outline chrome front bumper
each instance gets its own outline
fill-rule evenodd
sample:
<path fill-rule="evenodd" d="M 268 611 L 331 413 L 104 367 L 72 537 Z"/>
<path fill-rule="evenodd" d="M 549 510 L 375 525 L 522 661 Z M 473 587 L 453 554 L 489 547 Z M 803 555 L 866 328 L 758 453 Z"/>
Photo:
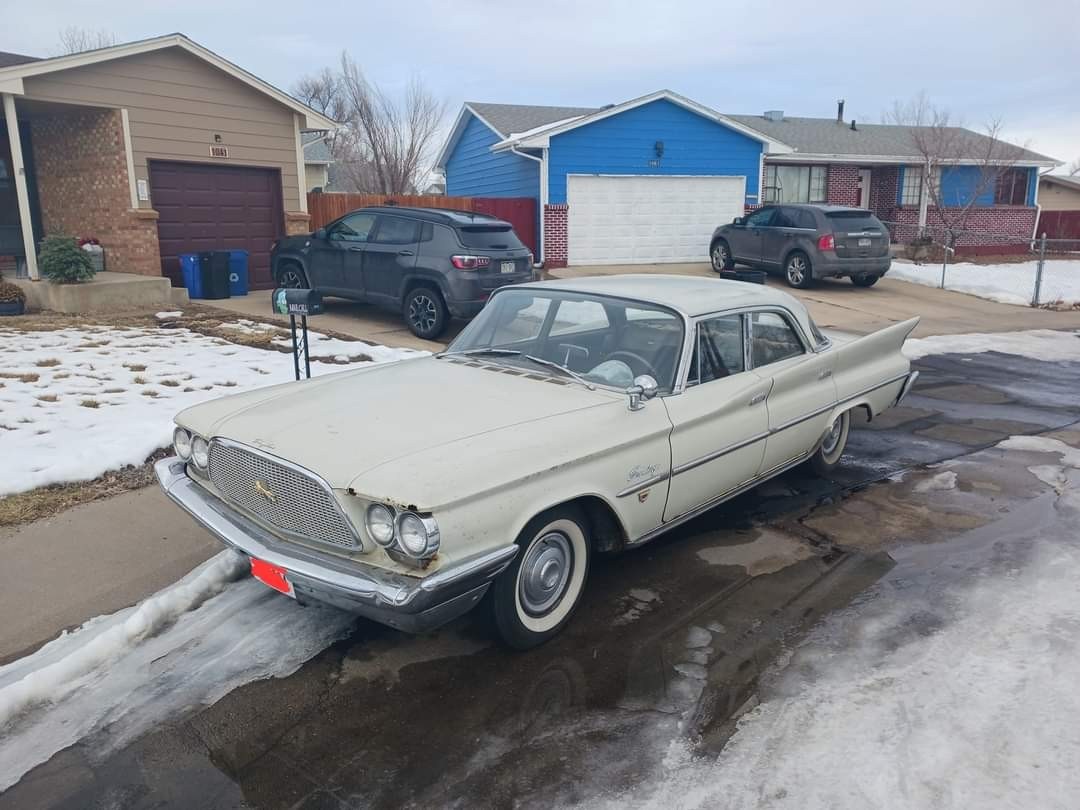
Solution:
<path fill-rule="evenodd" d="M 335 559 L 280 539 L 196 483 L 187 475 L 185 463 L 177 457 L 169 457 L 155 463 L 155 473 L 166 494 L 225 544 L 247 555 L 285 569 L 299 601 L 324 602 L 407 632 L 424 632 L 439 626 L 471 609 L 483 596 L 493 579 L 509 565 L 519 549 L 513 544 L 461 560 L 424 577 L 405 576 L 364 563 Z"/>

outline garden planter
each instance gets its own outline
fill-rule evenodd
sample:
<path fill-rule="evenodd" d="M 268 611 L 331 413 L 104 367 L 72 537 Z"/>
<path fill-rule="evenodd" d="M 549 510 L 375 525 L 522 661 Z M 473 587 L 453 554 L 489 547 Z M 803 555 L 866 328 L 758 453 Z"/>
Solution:
<path fill-rule="evenodd" d="M 0 316 L 9 316 L 22 315 L 25 310 L 25 305 L 24 301 L 17 301 L 13 302 L 0 302 Z"/>

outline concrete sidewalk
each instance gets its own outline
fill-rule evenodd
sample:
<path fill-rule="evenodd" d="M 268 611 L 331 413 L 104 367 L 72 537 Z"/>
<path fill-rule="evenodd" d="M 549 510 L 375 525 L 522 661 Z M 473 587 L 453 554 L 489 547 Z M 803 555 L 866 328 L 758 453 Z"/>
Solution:
<path fill-rule="evenodd" d="M 137 602 L 178 579 L 224 547 L 154 486 L 78 506 L 51 518 L 24 525 L 0 529 L 0 617 L 0 664 L 21 656 L 55 637 L 63 629 L 74 627 L 95 616 L 110 613 Z"/>

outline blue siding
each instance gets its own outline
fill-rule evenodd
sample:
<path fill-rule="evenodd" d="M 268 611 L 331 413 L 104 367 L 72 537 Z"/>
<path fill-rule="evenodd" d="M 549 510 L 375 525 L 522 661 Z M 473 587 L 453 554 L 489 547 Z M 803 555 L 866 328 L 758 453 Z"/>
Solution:
<path fill-rule="evenodd" d="M 1029 206 L 1034 206 L 1038 181 L 1038 167 L 1032 167 L 1028 169 L 1028 191 L 1026 203 Z"/>
<path fill-rule="evenodd" d="M 901 165 L 898 170 L 898 174 L 896 196 L 896 203 L 898 206 L 902 205 L 903 197 L 903 190 L 906 167 Z"/>
<path fill-rule="evenodd" d="M 976 166 L 954 166 L 941 168 L 940 190 L 941 202 L 948 207 L 960 207 L 968 205 L 976 191 L 983 182 L 980 167 Z M 975 205 L 981 207 L 989 207 L 994 205 L 995 191 L 993 183 L 987 188 L 982 189 L 975 201 Z"/>
<path fill-rule="evenodd" d="M 501 139 L 490 129 L 471 114 L 470 119 L 446 163 L 446 194 L 452 196 L 525 197 L 539 198 L 539 162 L 508 152 L 491 153 L 489 148 Z"/>
<path fill-rule="evenodd" d="M 552 137 L 549 147 L 549 203 L 566 203 L 566 174 L 697 175 L 745 175 L 747 200 L 752 203 L 757 201 L 762 143 L 662 99 Z M 657 158 L 653 147 L 657 141 L 664 141 L 664 153 L 658 167 L 648 165 Z"/>

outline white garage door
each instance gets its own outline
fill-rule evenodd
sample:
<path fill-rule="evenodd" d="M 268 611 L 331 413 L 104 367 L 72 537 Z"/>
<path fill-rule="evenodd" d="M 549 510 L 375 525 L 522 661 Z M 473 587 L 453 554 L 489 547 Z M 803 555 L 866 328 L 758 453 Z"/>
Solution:
<path fill-rule="evenodd" d="M 568 211 L 568 263 L 573 265 L 637 263 L 665 263 L 706 261 L 711 234 L 717 226 L 744 214 L 745 178 L 728 176 L 569 176 L 567 193 Z"/>

